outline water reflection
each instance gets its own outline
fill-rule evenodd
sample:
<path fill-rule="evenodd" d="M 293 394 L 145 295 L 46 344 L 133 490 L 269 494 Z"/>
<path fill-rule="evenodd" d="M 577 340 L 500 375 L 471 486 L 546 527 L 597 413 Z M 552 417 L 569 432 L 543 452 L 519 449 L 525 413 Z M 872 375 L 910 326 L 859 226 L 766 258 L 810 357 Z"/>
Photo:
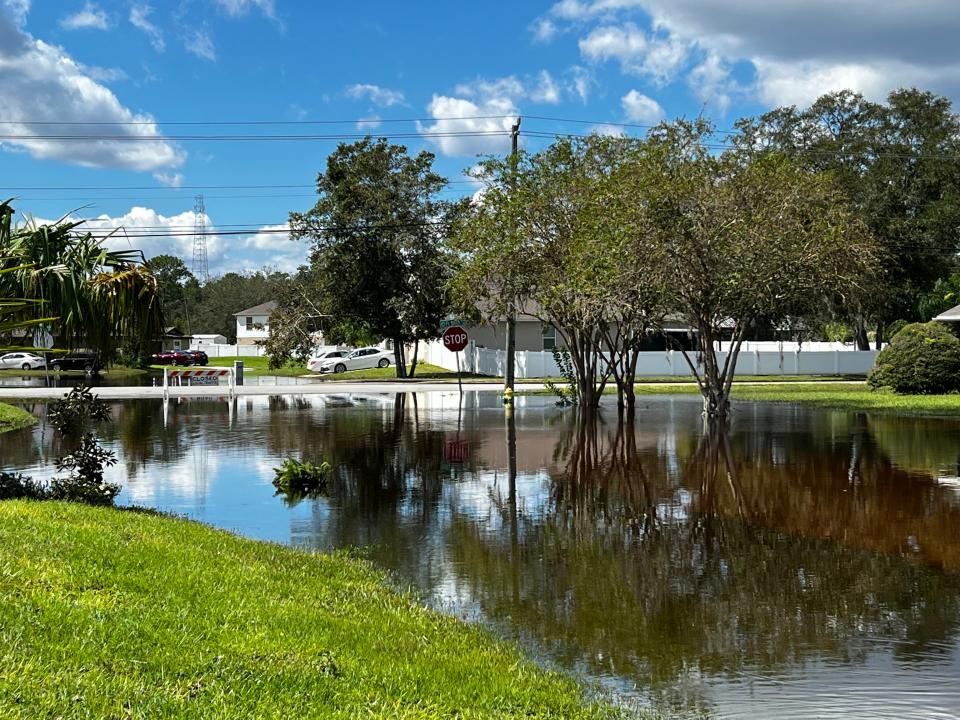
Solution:
<path fill-rule="evenodd" d="M 325 549 L 359 546 L 430 600 L 451 612 L 490 623 L 554 663 L 588 674 L 630 695 L 677 710 L 727 717 L 950 717 L 960 715 L 960 493 L 956 484 L 960 427 L 956 421 L 880 417 L 757 404 L 740 406 L 729 433 L 704 433 L 695 399 L 649 399 L 633 424 L 618 423 L 614 411 L 586 424 L 540 400 L 530 398 L 508 417 L 495 397 L 469 394 L 460 412 L 457 395 L 428 394 L 182 400 L 166 407 L 151 401 L 116 404 L 107 439 L 122 460 L 111 479 L 124 483 L 123 501 L 160 506 L 257 537 Z M 287 508 L 274 494 L 272 469 L 289 455 L 334 465 L 330 496 Z M 31 430 L 0 436 L 2 465 L 46 473 L 56 442 L 43 423 Z"/>

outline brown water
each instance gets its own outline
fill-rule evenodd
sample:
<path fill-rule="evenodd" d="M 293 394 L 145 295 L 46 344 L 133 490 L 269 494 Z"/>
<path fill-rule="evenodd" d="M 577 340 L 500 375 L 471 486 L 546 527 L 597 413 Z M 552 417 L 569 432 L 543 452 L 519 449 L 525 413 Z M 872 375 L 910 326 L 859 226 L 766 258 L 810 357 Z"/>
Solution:
<path fill-rule="evenodd" d="M 509 423 L 495 397 L 469 393 L 459 414 L 455 395 L 431 395 L 245 399 L 232 403 L 204 400 L 130 402 L 114 405 L 115 422 L 100 433 L 121 459 L 112 476 L 125 486 L 120 501 L 176 511 L 253 537 L 324 549 L 357 546 L 436 606 L 519 640 L 536 658 L 600 683 L 629 704 L 652 705 L 683 716 L 808 718 L 960 718 L 960 424 L 956 420 L 883 417 L 765 404 L 739 404 L 727 436 L 704 435 L 695 398 L 646 398 L 635 425 L 619 424 L 611 407 L 598 423 L 584 424 L 543 398 L 528 398 Z M 289 505 L 272 493 L 272 468 L 288 455 L 331 461 L 337 472 L 330 496 Z M 44 424 L 0 437 L 0 465 L 47 477 L 59 448 Z"/>

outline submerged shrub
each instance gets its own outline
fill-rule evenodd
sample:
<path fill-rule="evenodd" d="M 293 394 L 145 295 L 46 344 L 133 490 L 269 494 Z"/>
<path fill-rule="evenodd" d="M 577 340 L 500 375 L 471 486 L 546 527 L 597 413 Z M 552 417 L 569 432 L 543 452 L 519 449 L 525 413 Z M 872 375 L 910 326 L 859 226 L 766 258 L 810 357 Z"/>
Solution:
<path fill-rule="evenodd" d="M 277 495 L 283 494 L 287 503 L 293 505 L 305 498 L 311 498 L 326 494 L 332 469 L 331 465 L 326 462 L 322 462 L 318 465 L 308 461 L 300 462 L 293 458 L 287 458 L 280 467 L 275 468 L 275 478 L 272 483 L 277 489 Z"/>
<path fill-rule="evenodd" d="M 107 403 L 92 394 L 89 387 L 82 385 L 72 389 L 69 393 L 52 405 L 48 413 L 48 419 L 55 429 L 63 435 L 69 436 L 81 434 L 88 423 L 105 421 L 110 418 L 110 409 Z"/>
<path fill-rule="evenodd" d="M 57 461 L 58 470 L 70 472 L 66 477 L 54 478 L 50 484 L 49 497 L 53 499 L 87 503 L 97 505 L 111 505 L 120 490 L 120 485 L 105 482 L 103 475 L 105 466 L 111 466 L 116 463 L 116 457 L 112 452 L 101 447 L 92 433 L 88 433 L 82 439 L 79 446 L 74 452 L 67 455 Z"/>
<path fill-rule="evenodd" d="M 25 499 L 42 500 L 48 498 L 48 489 L 41 483 L 19 473 L 0 472 L 0 500 L 19 499 Z"/>
<path fill-rule="evenodd" d="M 916 323 L 905 326 L 878 355 L 876 366 L 868 376 L 868 384 L 873 388 L 889 387 L 899 394 L 941 394 L 960 390 L 960 340 L 942 323 L 932 321 L 927 323 Z"/>

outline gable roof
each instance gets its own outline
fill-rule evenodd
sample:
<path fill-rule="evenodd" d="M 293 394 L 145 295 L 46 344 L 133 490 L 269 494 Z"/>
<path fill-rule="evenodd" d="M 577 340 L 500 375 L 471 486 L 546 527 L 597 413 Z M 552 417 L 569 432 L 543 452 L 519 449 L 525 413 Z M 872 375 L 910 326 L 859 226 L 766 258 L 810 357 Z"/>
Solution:
<path fill-rule="evenodd" d="M 269 316 L 278 304 L 276 301 L 269 301 L 248 309 L 235 313 L 234 316 L 243 316 L 264 315 Z"/>
<path fill-rule="evenodd" d="M 960 322 L 960 304 L 942 313 L 934 318 L 934 320 L 941 321 L 947 321 Z"/>

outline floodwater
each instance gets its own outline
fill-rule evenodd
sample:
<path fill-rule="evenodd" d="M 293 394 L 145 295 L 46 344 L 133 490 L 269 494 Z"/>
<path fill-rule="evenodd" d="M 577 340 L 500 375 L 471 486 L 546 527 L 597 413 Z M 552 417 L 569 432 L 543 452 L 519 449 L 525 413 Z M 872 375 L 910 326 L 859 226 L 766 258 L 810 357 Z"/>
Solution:
<path fill-rule="evenodd" d="M 629 705 L 659 707 L 669 716 L 731 718 L 960 718 L 960 421 L 948 419 L 911 419 L 766 404 L 740 404 L 726 436 L 704 434 L 696 398 L 644 396 L 635 425 L 618 424 L 615 408 L 606 408 L 597 423 L 578 423 L 573 411 L 554 408 L 549 398 L 524 398 L 509 422 L 496 396 L 468 393 L 459 413 L 456 394 L 439 394 L 193 399 L 116 403 L 100 435 L 121 460 L 107 475 L 124 486 L 119 502 L 167 509 L 252 537 L 324 550 L 357 546 L 428 602 L 518 641 L 538 660 L 596 682 Z M 272 470 L 287 456 L 332 462 L 336 472 L 329 496 L 299 501 L 274 496 Z M 43 422 L 32 429 L 0 435 L 0 465 L 46 478 L 61 447 Z M 26 406 L 42 416 L 43 404 Z"/>
<path fill-rule="evenodd" d="M 8 374 L 0 375 L 0 388 L 33 388 L 56 387 L 70 388 L 82 385 L 93 387 L 119 387 L 134 386 L 138 387 L 161 386 L 163 382 L 163 375 L 157 371 L 145 374 L 123 375 L 100 374 L 89 376 L 82 373 L 41 375 L 35 373 L 19 375 Z M 276 386 L 311 384 L 324 381 L 318 377 L 296 376 L 259 375 L 247 372 L 245 376 L 245 385 Z M 195 369 L 203 369 L 202 365 Z"/>

